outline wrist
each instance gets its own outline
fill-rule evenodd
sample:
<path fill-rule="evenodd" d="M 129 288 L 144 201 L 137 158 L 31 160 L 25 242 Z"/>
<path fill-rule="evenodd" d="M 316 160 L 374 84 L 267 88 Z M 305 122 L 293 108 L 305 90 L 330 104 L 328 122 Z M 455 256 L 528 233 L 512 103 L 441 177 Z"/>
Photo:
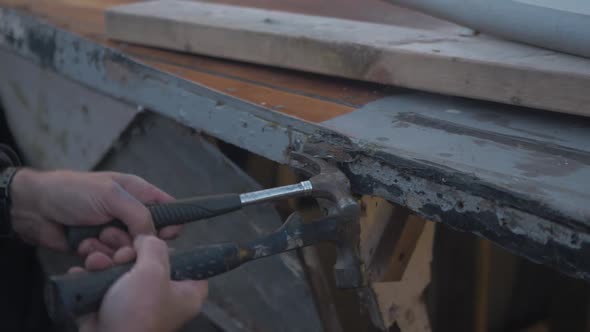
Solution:
<path fill-rule="evenodd" d="M 0 170 L 0 237 L 11 237 L 13 234 L 13 229 L 11 221 L 11 200 L 10 187 L 12 182 L 15 175 L 19 170 L 19 168 L 13 167 L 5 167 Z"/>
<path fill-rule="evenodd" d="M 10 212 L 12 224 L 14 232 L 23 237 L 35 221 L 41 218 L 40 203 L 38 198 L 40 190 L 39 182 L 40 172 L 27 168 L 22 168 L 15 174 L 10 186 L 11 206 Z"/>

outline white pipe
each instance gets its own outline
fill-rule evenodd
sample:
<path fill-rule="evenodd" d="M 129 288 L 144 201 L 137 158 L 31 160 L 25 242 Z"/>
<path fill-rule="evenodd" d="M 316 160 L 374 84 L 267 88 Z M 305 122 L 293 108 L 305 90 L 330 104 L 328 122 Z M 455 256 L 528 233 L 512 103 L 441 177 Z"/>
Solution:
<path fill-rule="evenodd" d="M 386 0 L 392 3 L 407 7 L 487 33 L 508 39 L 576 55 L 590 57 L 590 0 Z"/>

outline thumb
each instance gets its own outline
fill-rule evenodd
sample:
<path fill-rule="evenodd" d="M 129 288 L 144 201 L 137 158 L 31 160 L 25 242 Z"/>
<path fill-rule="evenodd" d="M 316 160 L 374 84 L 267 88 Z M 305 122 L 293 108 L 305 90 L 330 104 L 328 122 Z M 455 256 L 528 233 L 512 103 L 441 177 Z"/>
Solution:
<path fill-rule="evenodd" d="M 134 246 L 137 253 L 137 257 L 135 267 L 140 268 L 151 268 L 160 269 L 167 274 L 169 274 L 170 266 L 169 261 L 168 248 L 165 242 L 152 235 L 139 235 L 134 241 Z"/>

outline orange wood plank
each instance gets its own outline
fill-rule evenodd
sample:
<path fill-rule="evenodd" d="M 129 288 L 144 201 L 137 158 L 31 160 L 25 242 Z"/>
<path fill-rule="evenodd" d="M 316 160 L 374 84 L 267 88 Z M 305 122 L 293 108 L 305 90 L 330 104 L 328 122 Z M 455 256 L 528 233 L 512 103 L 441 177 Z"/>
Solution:
<path fill-rule="evenodd" d="M 160 49 L 130 45 L 122 45 L 112 41 L 114 46 L 139 59 L 154 60 L 159 62 L 168 63 L 210 73 L 255 82 L 265 86 L 269 86 L 295 93 L 341 103 L 352 106 L 360 106 L 389 94 L 391 94 L 391 88 L 383 85 L 349 80 L 277 68 L 196 55 L 168 51 Z"/>
<path fill-rule="evenodd" d="M 328 120 L 337 116 L 345 114 L 354 110 L 353 108 L 341 104 L 330 102 L 277 90 L 238 80 L 218 76 L 193 70 L 178 66 L 154 61 L 148 61 L 144 60 L 144 62 L 159 69 L 179 76 L 183 78 L 206 86 L 267 108 L 273 110 L 312 122 L 319 122 Z"/>

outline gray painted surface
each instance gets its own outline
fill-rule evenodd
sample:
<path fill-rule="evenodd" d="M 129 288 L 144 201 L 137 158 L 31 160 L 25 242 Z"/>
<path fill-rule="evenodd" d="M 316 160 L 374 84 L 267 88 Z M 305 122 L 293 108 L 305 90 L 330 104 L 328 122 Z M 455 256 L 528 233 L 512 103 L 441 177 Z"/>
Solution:
<path fill-rule="evenodd" d="M 358 110 L 323 123 L 328 127 L 354 138 L 362 140 L 392 154 L 411 156 L 433 165 L 437 165 L 467 174 L 517 195 L 527 196 L 550 208 L 562 211 L 590 227 L 590 129 L 590 119 L 563 116 L 549 113 L 539 113 L 531 119 L 530 112 L 513 106 L 468 101 L 463 99 L 414 93 L 408 93 L 370 103 Z"/>
<path fill-rule="evenodd" d="M 50 70 L 34 65 L 20 57 L 4 52 L 0 52 L 0 72 L 2 73 L 0 83 L 0 99 L 4 105 L 8 122 L 17 142 L 29 165 L 43 169 L 64 168 L 80 170 L 90 170 L 100 160 L 137 113 L 135 108 L 107 97 L 67 79 Z"/>
<path fill-rule="evenodd" d="M 154 110 L 163 115 L 237 145 L 260 146 L 272 160 L 285 160 L 285 153 L 291 139 L 296 140 L 297 132 L 290 133 L 288 126 L 297 123 L 301 129 L 301 122 L 252 104 L 225 95 L 161 72 L 134 61 L 114 51 L 67 32 L 42 23 L 29 16 L 21 15 L 14 11 L 0 8 L 0 48 L 28 59 L 45 68 L 51 69 L 70 79 L 91 87 L 116 99 L 121 99 L 141 109 L 145 108 Z M 274 124 L 280 122 L 280 127 Z"/>
<path fill-rule="evenodd" d="M 419 10 L 425 13 L 470 27 L 485 32 L 525 43 L 586 57 L 590 57 L 590 2 L 582 0 L 560 0 L 556 1 L 536 0 L 438 0 L 389 0 L 390 2 Z"/>
<path fill-rule="evenodd" d="M 490 170 L 486 164 L 491 162 L 482 156 L 475 170 L 481 170 L 481 174 L 475 174 L 472 166 L 453 162 L 451 156 L 432 155 L 432 147 L 418 145 L 428 143 L 423 140 L 401 148 L 396 142 L 381 140 L 376 143 L 370 127 L 359 133 L 346 133 L 349 123 L 315 125 L 241 101 L 139 63 L 120 53 L 10 10 L 2 10 L 3 19 L 0 23 L 0 50 L 29 59 L 33 65 L 49 69 L 67 78 L 114 98 L 152 110 L 196 130 L 207 132 L 220 139 L 281 163 L 287 163 L 289 149 L 304 150 L 334 161 L 348 174 L 355 193 L 377 195 L 408 207 L 423 217 L 444 223 L 461 230 L 479 234 L 529 259 L 555 267 L 566 273 L 590 280 L 590 230 L 585 205 L 576 210 L 563 199 L 550 205 L 535 192 L 539 179 L 532 176 L 540 173 L 543 182 L 549 176 L 541 163 L 524 167 L 531 175 L 519 177 L 525 181 L 514 188 L 510 185 L 517 165 Z M 472 136 L 486 131 L 478 127 L 463 138 L 452 133 L 456 126 L 442 136 L 439 128 L 453 121 L 470 125 L 472 109 L 487 109 L 490 104 L 458 100 L 455 108 L 462 110 L 456 118 L 433 119 L 414 126 L 416 116 L 404 119 L 415 131 L 435 136 L 441 141 L 455 142 L 450 146 L 471 145 L 475 142 Z M 506 136 L 535 127 L 539 113 L 522 114 L 512 129 L 501 126 L 490 127 L 493 138 L 483 139 L 484 145 L 506 145 Z M 515 146 L 500 154 L 497 146 L 491 149 L 507 160 L 532 161 L 531 150 L 537 150 L 534 141 L 508 139 L 527 147 Z M 555 116 L 554 120 L 545 122 L 549 132 L 559 132 L 562 127 L 570 128 L 574 122 L 563 116 Z M 429 95 L 391 97 L 387 103 L 398 104 L 395 98 L 412 100 L 411 104 L 434 107 Z M 546 185 L 544 197 L 569 195 L 570 187 L 554 187 Z M 581 150 L 569 140 L 546 155 L 554 157 L 569 148 Z M 578 169 L 568 171 L 563 175 L 584 173 L 588 163 L 581 161 Z M 465 162 L 469 154 L 464 152 L 457 155 L 458 160 Z M 568 154 L 583 158 L 583 151 Z M 557 186 L 571 183 L 551 180 Z M 587 179 L 582 175 L 577 182 L 586 183 Z"/>

